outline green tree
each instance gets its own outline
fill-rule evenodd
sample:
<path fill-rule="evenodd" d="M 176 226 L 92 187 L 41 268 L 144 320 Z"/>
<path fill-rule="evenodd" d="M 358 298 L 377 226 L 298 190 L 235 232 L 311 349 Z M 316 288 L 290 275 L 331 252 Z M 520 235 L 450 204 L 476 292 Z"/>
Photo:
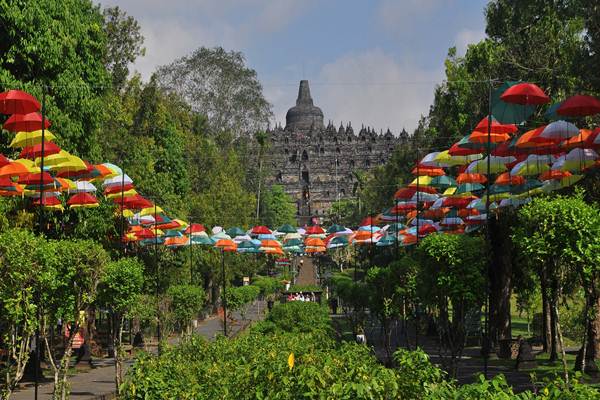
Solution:
<path fill-rule="evenodd" d="M 417 295 L 423 304 L 437 310 L 438 316 L 438 330 L 441 342 L 447 344 L 450 350 L 449 369 L 454 375 L 464 347 L 467 333 L 465 320 L 468 313 L 474 312 L 479 315 L 484 298 L 480 295 L 486 291 L 485 280 L 485 246 L 483 240 L 479 237 L 472 237 L 465 235 L 440 235 L 428 235 L 418 245 L 418 260 L 421 266 L 416 278 L 417 284 Z"/>
<path fill-rule="evenodd" d="M 104 30 L 107 38 L 106 67 L 112 78 L 113 87 L 119 91 L 124 85 L 127 79 L 129 72 L 129 65 L 135 61 L 138 57 L 145 55 L 145 49 L 143 46 L 144 39 L 140 32 L 141 28 L 138 23 L 132 16 L 129 16 L 117 6 L 115 7 L 108 7 L 103 10 L 104 24 Z"/>
<path fill-rule="evenodd" d="M 38 326 L 38 309 L 39 300 L 36 296 L 35 290 L 39 287 L 40 266 L 38 249 L 43 241 L 28 231 L 20 229 L 10 229 L 0 234 L 0 333 L 3 346 L 7 351 L 6 362 L 0 364 L 0 368 L 3 378 L 0 394 L 2 399 L 8 399 L 22 377 L 30 356 L 29 352 L 32 336 Z"/>
<path fill-rule="evenodd" d="M 192 331 L 192 320 L 197 317 L 204 304 L 205 298 L 204 291 L 199 287 L 191 285 L 173 285 L 168 288 L 167 293 L 171 300 L 171 308 L 175 322 L 179 324 L 186 335 L 190 335 Z"/>
<path fill-rule="evenodd" d="M 245 59 L 242 53 L 233 51 L 227 52 L 222 47 L 210 48 L 201 47 L 188 56 L 183 57 L 166 66 L 161 67 L 157 72 L 161 85 L 174 92 L 180 93 L 192 108 L 196 112 L 207 116 L 210 131 L 214 133 L 230 131 L 237 137 L 247 132 L 255 132 L 265 128 L 272 114 L 270 105 L 264 97 L 261 85 L 254 70 L 245 66 Z"/>
<path fill-rule="evenodd" d="M 285 224 L 295 225 L 296 219 L 296 207 L 294 202 L 290 196 L 284 191 L 284 187 L 280 185 L 272 185 L 267 192 L 266 192 L 262 201 L 263 205 L 262 211 L 261 224 L 275 228 L 279 227 Z"/>
<path fill-rule="evenodd" d="M 144 270 L 143 266 L 137 259 L 129 258 L 123 258 L 119 260 L 110 262 L 106 266 L 100 281 L 98 299 L 99 303 L 110 310 L 112 321 L 112 336 L 115 355 L 115 382 L 117 391 L 121 384 L 123 376 L 122 375 L 123 368 L 122 363 L 123 352 L 122 343 L 122 337 L 124 321 L 125 317 L 129 314 L 136 301 L 139 300 L 144 281 Z"/>
<path fill-rule="evenodd" d="M 104 22 L 100 9 L 89 0 L 68 0 L 58 3 L 52 0 L 42 0 L 33 2 L 9 1 L 0 3 L 0 87 L 23 89 L 42 99 L 42 90 L 46 92 L 46 111 L 53 124 L 52 128 L 59 134 L 58 144 L 80 156 L 93 159 L 100 155 L 100 139 L 98 135 L 102 120 L 104 103 L 103 96 L 109 86 L 109 77 L 104 64 L 106 56 L 106 37 L 102 27 Z"/>

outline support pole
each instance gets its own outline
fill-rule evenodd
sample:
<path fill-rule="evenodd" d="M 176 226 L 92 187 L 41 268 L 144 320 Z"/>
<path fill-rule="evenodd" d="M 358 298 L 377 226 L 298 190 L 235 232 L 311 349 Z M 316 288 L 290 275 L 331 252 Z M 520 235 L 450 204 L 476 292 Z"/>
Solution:
<path fill-rule="evenodd" d="M 158 352 L 158 355 L 161 355 L 162 346 L 161 345 L 161 334 L 160 311 L 160 304 L 159 293 L 160 279 L 158 257 L 158 245 L 157 226 L 156 222 L 157 212 L 157 208 L 156 201 L 154 201 L 154 216 L 155 220 L 154 229 L 154 236 L 155 240 L 154 245 L 154 258 L 156 278 L 156 286 L 155 290 L 157 309 L 157 338 L 158 344 L 157 348 Z"/>
<path fill-rule="evenodd" d="M 227 337 L 227 311 L 226 288 L 225 264 L 224 254 L 225 252 L 223 248 L 221 248 L 222 256 L 222 283 L 223 293 L 222 297 L 223 311 L 223 328 L 224 336 Z"/>
<path fill-rule="evenodd" d="M 488 88 L 488 118 L 487 141 L 487 167 L 486 176 L 487 182 L 486 211 L 486 235 L 488 250 L 487 267 L 485 283 L 486 284 L 485 293 L 485 300 L 484 340 L 482 352 L 484 364 L 484 377 L 488 380 L 488 364 L 491 347 L 490 328 L 490 318 L 489 314 L 490 304 L 490 284 L 491 262 L 491 244 L 490 221 L 489 213 L 490 209 L 490 191 L 491 183 L 490 179 L 491 171 L 491 136 L 492 114 L 492 82 L 490 78 Z"/>

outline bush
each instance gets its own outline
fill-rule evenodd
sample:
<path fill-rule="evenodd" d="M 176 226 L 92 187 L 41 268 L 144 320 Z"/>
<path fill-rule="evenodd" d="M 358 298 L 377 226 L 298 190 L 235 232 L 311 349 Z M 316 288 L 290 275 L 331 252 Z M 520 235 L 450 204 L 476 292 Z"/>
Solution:
<path fill-rule="evenodd" d="M 122 399 L 168 398 L 173 399 L 292 399 L 307 398 L 356 399 L 371 398 L 375 399 L 400 398 L 397 382 L 397 372 L 380 365 L 367 347 L 355 344 L 344 344 L 336 348 L 334 342 L 303 333 L 278 333 L 268 336 L 253 334 L 242 336 L 233 340 L 220 338 L 212 344 L 198 337 L 167 351 L 160 357 L 146 355 L 138 359 L 127 374 L 129 378 L 121 390 Z M 288 358 L 293 353 L 296 360 L 292 369 L 288 364 Z"/>
<path fill-rule="evenodd" d="M 170 310 L 175 321 L 183 328 L 189 329 L 191 321 L 194 319 L 202 308 L 205 300 L 205 294 L 202 288 L 191 285 L 173 285 L 168 288 L 167 295 L 170 299 Z"/>
<path fill-rule="evenodd" d="M 252 281 L 252 285 L 260 288 L 260 294 L 265 297 L 267 297 L 283 289 L 284 285 L 282 284 L 280 279 L 270 277 L 260 276 L 256 276 Z"/>
<path fill-rule="evenodd" d="M 316 303 L 310 302 L 297 302 L 293 301 L 278 305 L 274 307 L 267 317 L 264 324 L 256 328 L 264 333 L 270 333 L 278 331 L 305 333 L 309 332 L 329 335 L 331 332 L 330 320 L 327 308 Z"/>

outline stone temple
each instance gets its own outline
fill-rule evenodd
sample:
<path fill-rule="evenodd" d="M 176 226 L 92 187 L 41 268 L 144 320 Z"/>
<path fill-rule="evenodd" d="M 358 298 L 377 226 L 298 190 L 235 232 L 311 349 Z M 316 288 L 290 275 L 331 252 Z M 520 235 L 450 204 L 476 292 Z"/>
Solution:
<path fill-rule="evenodd" d="M 395 147 L 407 140 L 408 134 L 404 129 L 399 136 L 394 136 L 389 129 L 384 133 L 364 126 L 356 134 L 350 123 L 336 128 L 331 121 L 325 127 L 323 111 L 313 103 L 308 81 L 301 80 L 296 105 L 289 109 L 286 115 L 286 124 L 284 128 L 279 125 L 267 131 L 271 144 L 269 151 L 270 168 L 272 172 L 269 183 L 282 185 L 296 203 L 299 224 L 308 223 L 312 217 L 323 217 L 334 202 L 354 197 L 356 179 L 354 173 L 358 170 L 370 170 L 385 163 L 391 155 Z"/>

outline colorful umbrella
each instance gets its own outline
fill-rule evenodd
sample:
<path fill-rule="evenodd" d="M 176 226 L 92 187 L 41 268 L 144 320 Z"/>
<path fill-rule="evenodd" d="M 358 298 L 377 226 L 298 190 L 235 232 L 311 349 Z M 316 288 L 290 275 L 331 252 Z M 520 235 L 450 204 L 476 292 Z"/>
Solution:
<path fill-rule="evenodd" d="M 25 114 L 14 114 L 4 123 L 3 128 L 9 131 L 14 132 L 24 131 L 29 132 L 40 130 L 42 129 L 42 119 L 41 115 L 37 112 L 32 112 Z M 45 119 L 43 125 L 44 129 L 50 127 L 51 123 L 48 119 Z"/>
<path fill-rule="evenodd" d="M 533 83 L 518 83 L 506 89 L 500 97 L 501 100 L 505 102 L 523 105 L 539 105 L 548 103 L 550 100 L 548 96 L 543 92 L 543 90 Z"/>
<path fill-rule="evenodd" d="M 297 231 L 297 229 L 291 225 L 289 224 L 285 224 L 283 225 L 277 229 L 278 232 L 287 233 L 296 233 Z"/>
<path fill-rule="evenodd" d="M 80 207 L 83 208 L 87 208 L 98 207 L 99 203 L 97 199 L 89 193 L 82 192 L 84 193 L 79 193 L 73 196 L 67 201 L 67 205 L 71 208 L 76 208 Z"/>
<path fill-rule="evenodd" d="M 265 226 L 256 226 L 252 228 L 251 233 L 255 235 L 262 234 L 270 234 L 272 233 L 270 229 Z"/>
<path fill-rule="evenodd" d="M 18 90 L 10 90 L 0 94 L 0 113 L 5 114 L 26 114 L 39 111 L 41 106 L 37 99 L 28 93 Z"/>
<path fill-rule="evenodd" d="M 9 146 L 11 148 L 32 146 L 42 143 L 42 131 L 40 130 L 30 132 L 18 132 L 12 140 Z M 44 140 L 49 143 L 57 137 L 49 131 L 44 131 Z"/>
<path fill-rule="evenodd" d="M 600 113 L 600 100 L 594 97 L 585 95 L 575 95 L 562 102 L 555 112 L 560 115 L 578 117 L 594 115 Z"/>

